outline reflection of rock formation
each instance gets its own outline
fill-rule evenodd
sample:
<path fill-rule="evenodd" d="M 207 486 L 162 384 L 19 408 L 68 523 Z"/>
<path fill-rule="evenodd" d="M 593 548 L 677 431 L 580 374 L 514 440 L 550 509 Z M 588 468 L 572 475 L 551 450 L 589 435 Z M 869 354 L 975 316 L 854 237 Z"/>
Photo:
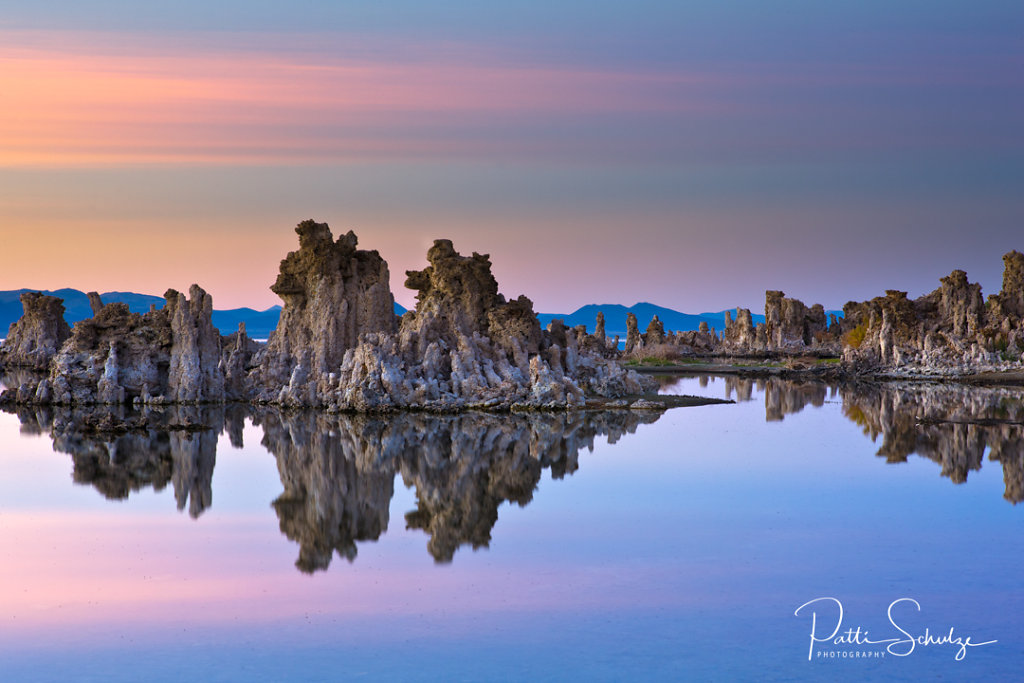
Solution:
<path fill-rule="evenodd" d="M 279 517 L 281 532 L 301 545 L 297 567 L 306 573 L 327 568 L 335 552 L 351 561 L 356 557 L 356 541 L 376 540 L 387 529 L 394 479 L 397 454 L 387 448 L 390 421 L 354 416 L 336 417 L 317 412 L 283 413 L 265 410 L 258 419 L 264 430 L 263 445 L 276 457 L 284 491 L 273 503 Z"/>
<path fill-rule="evenodd" d="M 820 408 L 825 402 L 827 395 L 827 387 L 824 383 L 810 382 L 793 382 L 770 378 L 764 382 L 766 421 L 781 421 L 786 415 L 798 413 L 808 404 Z"/>
<path fill-rule="evenodd" d="M 755 378 L 732 375 L 727 375 L 722 378 L 725 384 L 725 397 L 740 402 L 751 401 L 755 390 L 764 395 L 766 422 L 782 421 L 786 415 L 798 413 L 807 405 L 821 407 L 827 399 L 830 387 L 823 382 L 787 380 L 773 377 L 759 377 Z M 702 386 L 706 386 L 706 376 L 702 376 Z M 836 390 L 832 388 L 833 396 Z"/>
<path fill-rule="evenodd" d="M 550 468 L 554 479 L 576 470 L 579 449 L 592 448 L 596 437 L 606 435 L 611 443 L 643 423 L 656 421 L 658 414 L 636 411 L 511 415 L 470 414 L 434 416 L 418 413 L 401 413 L 385 418 L 357 415 L 265 412 L 258 416 L 265 432 L 264 445 L 276 456 L 285 491 L 274 503 L 284 534 L 301 545 L 297 567 L 306 572 L 327 568 L 334 551 L 352 561 L 356 554 L 356 542 L 377 539 L 387 528 L 395 473 L 401 473 L 405 485 L 416 488 L 417 508 L 406 515 L 407 527 L 424 530 L 429 536 L 428 550 L 438 562 L 449 562 L 459 546 L 487 547 L 502 502 L 529 503 L 544 468 Z"/>
<path fill-rule="evenodd" d="M 715 381 L 724 381 L 726 397 L 741 402 L 764 396 L 766 421 L 777 421 L 810 405 L 821 407 L 829 397 L 841 396 L 843 415 L 863 428 L 864 433 L 874 441 L 881 439 L 877 454 L 891 464 L 905 462 L 912 453 L 939 463 L 942 475 L 957 483 L 966 482 L 969 472 L 980 470 L 987 447 L 990 461 L 1001 463 L 1006 488 L 1005 498 L 1014 503 L 1024 501 L 1024 406 L 1019 388 L 976 386 L 951 383 L 899 382 L 860 382 L 831 385 L 825 383 L 794 381 L 777 378 L 754 378 L 727 375 L 715 377 Z M 706 386 L 709 375 L 698 376 L 702 386 Z"/>
<path fill-rule="evenodd" d="M 174 406 L 162 410 L 128 411 L 124 406 L 98 407 L 73 410 L 65 407 L 22 407 L 18 414 L 23 426 L 37 433 L 50 433 L 56 450 L 71 455 L 73 463 L 73 478 L 76 483 L 91 485 L 108 499 L 125 499 L 134 491 L 150 486 L 159 491 L 172 481 L 178 509 L 183 511 L 187 505 L 191 517 L 197 517 L 212 504 L 212 480 L 218 434 L 226 428 L 235 444 L 241 445 L 241 428 L 244 414 L 237 406 L 229 409 Z"/>
<path fill-rule="evenodd" d="M 957 483 L 965 482 L 969 472 L 980 469 L 986 447 L 990 449 L 989 460 L 1002 463 L 1006 485 L 1005 497 L 1015 504 L 1024 499 L 1024 407 L 1021 403 L 1019 390 L 994 387 L 971 387 L 951 384 L 904 383 L 860 383 L 840 387 L 844 414 L 862 427 L 871 440 L 882 439 L 878 454 L 890 462 L 904 462 L 912 452 L 940 464 L 942 475 Z"/>

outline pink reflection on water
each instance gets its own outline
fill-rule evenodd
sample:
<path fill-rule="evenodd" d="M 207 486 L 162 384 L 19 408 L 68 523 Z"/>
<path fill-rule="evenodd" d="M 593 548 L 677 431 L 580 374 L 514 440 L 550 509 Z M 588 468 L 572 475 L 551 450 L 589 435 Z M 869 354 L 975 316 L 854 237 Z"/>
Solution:
<path fill-rule="evenodd" d="M 423 548 L 422 534 L 392 530 L 390 545 L 364 544 L 354 565 L 338 559 L 329 572 L 307 577 L 292 566 L 295 549 L 268 519 L 259 516 L 213 517 L 198 522 L 147 515 L 124 516 L 99 512 L 35 513 L 0 512 L 0 546 L 14 550 L 0 567 L 0 635 L 9 646 L 24 640 L 27 646 L 44 634 L 47 643 L 89 640 L 88 629 L 110 630 L 159 629 L 170 624 L 186 622 L 194 626 L 254 625 L 308 617 L 403 616 L 444 613 L 456 616 L 512 611 L 593 612 L 679 602 L 680 596 L 665 596 L 663 589 L 672 568 L 639 565 L 626 572 L 614 561 L 605 566 L 581 564 L 553 568 L 529 559 L 521 563 L 496 562 L 483 553 L 460 556 L 454 565 L 434 566 Z"/>

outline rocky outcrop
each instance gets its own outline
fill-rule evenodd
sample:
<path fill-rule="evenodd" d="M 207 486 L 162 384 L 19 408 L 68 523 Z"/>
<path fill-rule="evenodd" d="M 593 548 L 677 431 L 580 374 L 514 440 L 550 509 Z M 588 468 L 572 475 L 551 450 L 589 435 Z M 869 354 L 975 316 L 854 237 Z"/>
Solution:
<path fill-rule="evenodd" d="M 255 359 L 265 346 L 248 337 L 245 323 L 241 321 L 236 332 L 221 339 L 221 366 L 224 377 L 224 396 L 226 400 L 235 401 L 245 401 L 257 393 L 253 384 L 255 377 L 257 366 Z"/>
<path fill-rule="evenodd" d="M 49 377 L 38 385 L 40 394 L 49 386 L 53 403 L 64 404 L 118 403 L 149 396 L 167 385 L 172 339 L 170 322 L 166 309 L 143 315 L 132 313 L 125 303 L 98 304 L 97 312 L 93 317 L 76 323 L 71 336 L 51 363 Z"/>
<path fill-rule="evenodd" d="M 639 333 L 637 318 L 634 313 L 630 311 L 627 315 L 627 334 L 625 342 L 624 351 L 626 354 L 630 354 L 642 346 L 642 340 Z"/>
<path fill-rule="evenodd" d="M 1020 358 L 1024 347 L 1024 324 L 1018 314 L 1024 271 L 1024 256 L 1014 251 L 1004 257 L 1005 265 L 1003 291 L 984 302 L 980 285 L 970 283 L 965 272 L 958 269 L 941 279 L 939 289 L 911 301 L 904 292 L 889 290 L 886 295 L 863 303 L 848 303 L 844 308 L 844 359 L 848 366 L 862 372 L 951 376 L 1024 367 Z"/>
<path fill-rule="evenodd" d="M 220 335 L 211 322 L 212 300 L 206 292 L 194 285 L 190 290 L 190 300 L 174 290 L 166 292 L 167 306 L 141 315 L 130 311 L 125 303 L 102 304 L 98 296 L 90 297 L 97 312 L 92 318 L 77 322 L 70 335 L 50 364 L 48 376 L 29 389 L 33 396 L 26 402 L 86 405 L 98 403 L 111 404 L 138 402 L 147 404 L 213 402 L 224 401 L 224 375 L 221 366 Z"/>
<path fill-rule="evenodd" d="M 399 321 L 395 315 L 387 265 L 376 251 L 357 250 L 357 237 L 351 232 L 334 239 L 327 225 L 307 220 L 296 227 L 300 247 L 281 262 L 279 276 L 271 289 L 285 301 L 278 324 L 264 348 L 250 340 L 243 329 L 223 339 L 211 323 L 212 300 L 199 286 L 192 286 L 189 298 L 169 289 L 166 307 L 139 316 L 123 304 L 104 305 L 98 294 L 89 294 L 94 316 L 78 323 L 48 366 L 49 378 L 5 392 L 3 400 L 43 404 L 138 403 L 145 404 L 209 402 L 239 400 L 362 411 L 414 408 L 445 411 L 474 407 L 491 409 L 581 407 L 588 396 L 613 397 L 653 390 L 655 383 L 606 359 L 608 344 L 558 322 L 542 331 L 530 300 L 523 295 L 509 301 L 499 292 L 488 255 L 461 256 L 449 240 L 437 240 L 429 251 L 427 268 L 408 272 L 406 284 L 417 292 L 417 306 Z M 25 330 L 38 328 L 36 309 L 29 306 L 31 315 L 21 323 Z"/>
<path fill-rule="evenodd" d="M 221 340 L 220 332 L 211 324 L 212 297 L 196 284 L 191 286 L 188 300 L 180 293 L 170 289 L 165 295 L 167 315 L 171 329 L 171 343 L 167 384 L 164 394 L 168 402 L 176 403 L 192 403 L 202 401 L 215 402 L 224 400 L 225 376 L 220 366 Z"/>
<path fill-rule="evenodd" d="M 643 336 L 644 346 L 651 346 L 660 345 L 665 343 L 665 330 L 663 324 L 655 314 L 649 323 L 646 331 Z"/>
<path fill-rule="evenodd" d="M 736 353 L 754 353 L 763 352 L 767 344 L 763 326 L 755 328 L 750 310 L 742 308 L 737 308 L 735 321 L 727 310 L 725 314 L 722 342 L 725 351 Z"/>
<path fill-rule="evenodd" d="M 428 268 L 408 272 L 407 285 L 417 291 L 417 308 L 403 315 L 398 334 L 374 333 L 363 335 L 358 346 L 347 351 L 338 371 L 316 379 L 318 391 L 299 397 L 294 403 L 319 403 L 335 410 L 372 411 L 411 407 L 445 412 L 470 407 L 497 409 L 583 406 L 587 395 L 616 396 L 653 389 L 653 383 L 604 359 L 599 353 L 580 352 L 575 337 L 559 320 L 542 332 L 530 300 L 524 295 L 508 302 L 499 292 L 487 255 L 461 256 L 448 240 L 437 240 L 428 252 Z M 283 395 L 285 404 L 293 399 Z"/>
<path fill-rule="evenodd" d="M 278 278 L 271 288 L 284 302 L 277 328 L 271 333 L 265 350 L 259 360 L 261 368 L 250 383 L 258 398 L 305 404 L 315 403 L 329 374 L 337 372 L 347 352 L 358 345 L 361 336 L 370 333 L 394 333 L 397 324 L 387 265 L 377 251 L 358 250 L 356 234 L 349 232 L 334 239 L 328 225 L 308 220 L 298 224 L 299 250 L 289 253 L 281 263 Z"/>
<path fill-rule="evenodd" d="M 1004 255 L 1004 271 L 1001 292 L 991 296 L 989 302 L 990 316 L 1002 326 L 1003 320 L 1007 322 L 1007 327 L 1019 327 L 1024 318 L 1024 255 L 1016 251 L 1012 251 Z"/>
<path fill-rule="evenodd" d="M 62 299 L 36 292 L 25 292 L 19 296 L 24 312 L 22 317 L 12 324 L 0 349 L 0 365 L 11 367 L 25 367 L 40 370 L 47 369 L 51 360 L 71 333 L 70 328 L 64 318 L 65 310 Z"/>
<path fill-rule="evenodd" d="M 828 328 L 823 307 L 819 303 L 808 309 L 801 300 L 785 297 L 783 292 L 769 289 L 766 293 L 765 318 L 768 351 L 804 350 L 833 340 L 827 337 Z"/>

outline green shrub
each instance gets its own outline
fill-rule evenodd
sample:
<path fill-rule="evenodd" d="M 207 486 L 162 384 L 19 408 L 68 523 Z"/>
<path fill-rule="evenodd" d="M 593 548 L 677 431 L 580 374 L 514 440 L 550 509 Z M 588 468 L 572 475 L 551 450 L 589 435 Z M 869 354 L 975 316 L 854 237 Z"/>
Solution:
<path fill-rule="evenodd" d="M 862 322 L 846 333 L 843 338 L 843 342 L 844 344 L 853 348 L 859 348 L 863 342 L 865 338 L 867 330 L 867 322 Z"/>

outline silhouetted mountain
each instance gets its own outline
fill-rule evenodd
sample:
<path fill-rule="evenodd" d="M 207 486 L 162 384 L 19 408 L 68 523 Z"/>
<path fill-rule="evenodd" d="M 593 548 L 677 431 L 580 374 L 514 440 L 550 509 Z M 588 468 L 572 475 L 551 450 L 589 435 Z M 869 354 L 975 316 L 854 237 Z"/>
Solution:
<path fill-rule="evenodd" d="M 629 307 L 617 304 L 591 304 L 584 306 L 569 314 L 537 314 L 542 326 L 546 327 L 553 318 L 561 318 L 569 328 L 583 323 L 589 332 L 593 332 L 597 314 L 603 311 L 607 336 L 618 335 L 624 339 L 626 334 L 626 321 L 628 313 L 632 312 L 636 315 L 640 332 L 644 331 L 655 314 L 667 330 L 680 331 L 697 330 L 702 320 L 720 332 L 724 329 L 724 311 L 698 314 L 688 314 L 645 302 L 641 302 Z M 764 321 L 764 315 L 752 315 L 755 324 Z"/>

